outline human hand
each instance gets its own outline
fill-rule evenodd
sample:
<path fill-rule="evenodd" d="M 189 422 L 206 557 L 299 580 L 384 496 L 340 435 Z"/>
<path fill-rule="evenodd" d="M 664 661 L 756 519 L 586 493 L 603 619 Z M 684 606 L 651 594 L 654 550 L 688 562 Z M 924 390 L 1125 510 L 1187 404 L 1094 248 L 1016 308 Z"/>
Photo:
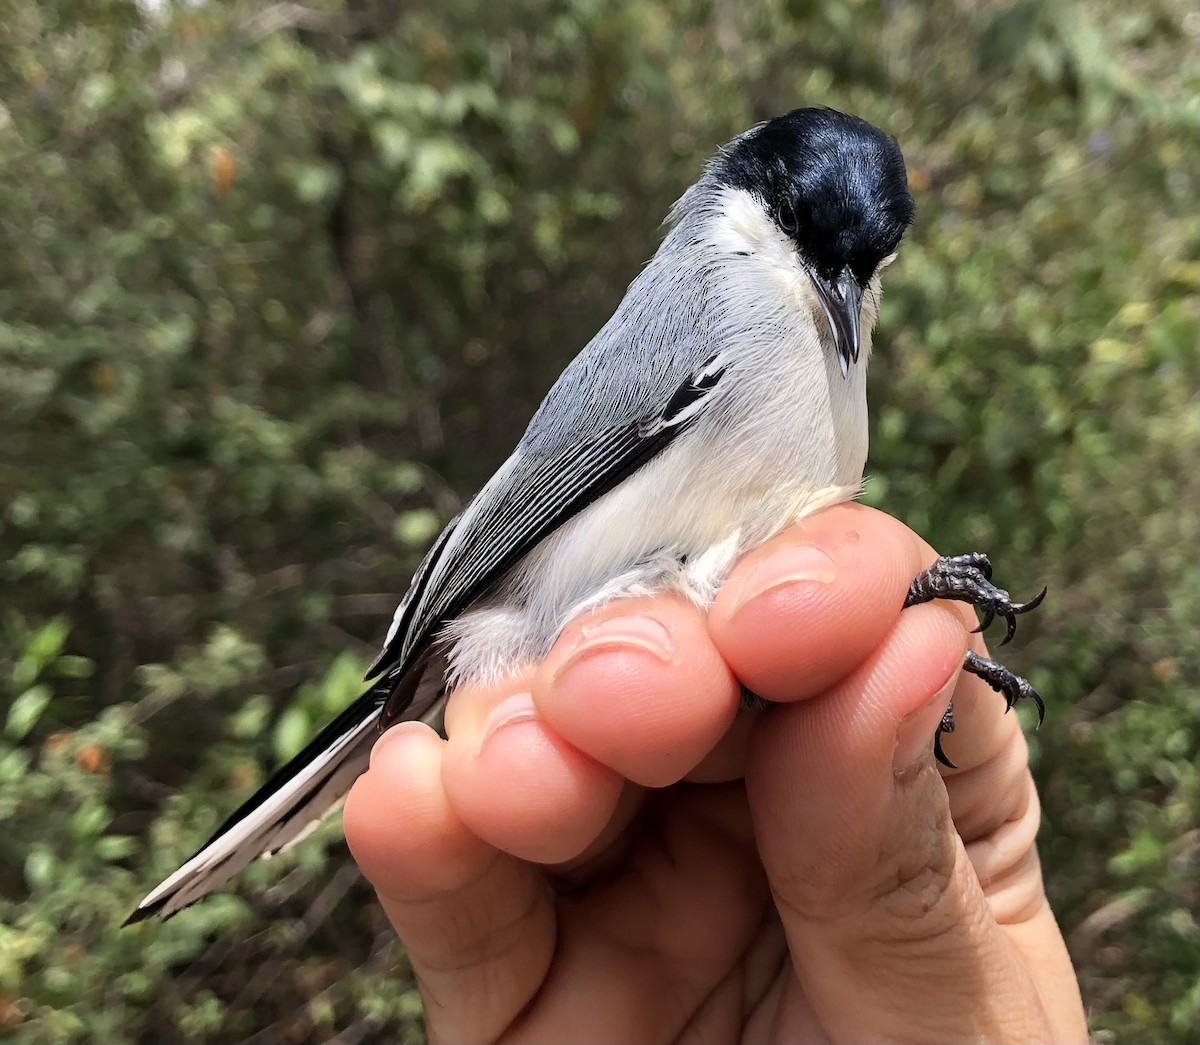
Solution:
<path fill-rule="evenodd" d="M 1046 898 L 1034 842 L 1040 814 L 1020 725 L 985 683 L 958 670 L 975 621 L 964 608 L 939 602 L 900 611 L 909 582 L 935 553 L 903 524 L 861 505 L 843 505 L 808 518 L 740 561 L 706 616 L 675 596 L 619 600 L 570 624 L 543 665 L 498 687 L 453 693 L 446 714 L 447 741 L 419 722 L 389 729 L 346 802 L 347 841 L 408 951 L 424 1002 L 431 1041 L 1081 1041 L 1087 1036 L 1076 978 Z M 959 728 L 945 745 L 958 770 L 939 770 L 932 757 L 933 733 L 952 694 Z M 739 713 L 739 681 L 778 707 Z"/>

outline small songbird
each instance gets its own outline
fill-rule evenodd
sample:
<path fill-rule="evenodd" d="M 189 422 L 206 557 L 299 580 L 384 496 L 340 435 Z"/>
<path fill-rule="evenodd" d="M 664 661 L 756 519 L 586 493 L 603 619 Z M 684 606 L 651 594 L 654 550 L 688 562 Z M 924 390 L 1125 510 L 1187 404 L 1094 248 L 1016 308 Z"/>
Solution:
<path fill-rule="evenodd" d="M 753 127 L 722 148 L 669 212 L 663 242 L 610 319 L 552 386 L 511 456 L 442 532 L 416 572 L 367 677 L 370 688 L 247 801 L 196 854 L 145 898 L 128 920 L 171 915 L 224 884 L 253 859 L 293 845 L 338 805 L 366 764 L 380 729 L 400 721 L 434 717 L 454 686 L 491 683 L 546 656 L 566 622 L 587 609 L 623 596 L 672 590 L 707 608 L 737 557 L 808 514 L 858 495 L 868 444 L 866 370 L 880 299 L 880 281 L 914 215 L 903 157 L 893 138 L 859 118 L 824 108 L 802 108 Z M 906 604 L 954 597 L 1007 620 L 1011 639 L 1016 617 L 1042 600 L 1017 605 L 991 583 L 987 557 L 974 554 L 941 559 L 914 580 Z M 1012 705 L 1024 696 L 1042 702 L 1026 681 L 970 651 L 963 666 L 982 677 Z M 942 761 L 941 734 L 954 728 L 949 711 L 934 742 Z"/>

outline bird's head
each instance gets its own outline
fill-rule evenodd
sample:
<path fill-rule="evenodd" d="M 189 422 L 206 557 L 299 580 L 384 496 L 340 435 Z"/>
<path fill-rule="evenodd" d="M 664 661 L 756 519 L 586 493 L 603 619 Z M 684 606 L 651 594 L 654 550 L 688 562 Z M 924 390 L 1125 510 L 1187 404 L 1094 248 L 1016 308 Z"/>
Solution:
<path fill-rule="evenodd" d="M 713 161 L 709 171 L 719 184 L 749 193 L 775 228 L 786 237 L 814 288 L 816 298 L 827 319 L 843 374 L 859 359 L 862 299 L 872 279 L 894 254 L 914 213 L 902 154 L 894 139 L 864 120 L 826 108 L 799 108 L 755 127 L 732 141 Z"/>

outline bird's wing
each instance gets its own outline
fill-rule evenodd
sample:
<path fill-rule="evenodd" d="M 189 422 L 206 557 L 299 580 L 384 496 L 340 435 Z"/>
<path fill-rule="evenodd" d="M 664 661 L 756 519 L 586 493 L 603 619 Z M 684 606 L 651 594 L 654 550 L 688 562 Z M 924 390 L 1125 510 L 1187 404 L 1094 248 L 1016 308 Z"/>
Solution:
<path fill-rule="evenodd" d="M 276 853 L 300 840 L 338 805 L 367 764 L 379 730 L 397 718 L 419 718 L 433 711 L 440 697 L 438 655 L 429 648 L 440 625 L 454 617 L 555 528 L 600 497 L 661 451 L 702 414 L 727 365 L 716 355 L 659 399 L 659 407 L 601 430 L 598 435 L 575 439 L 567 427 L 542 446 L 520 449 L 443 532 L 419 568 L 395 619 L 384 650 L 370 673 L 377 681 L 241 806 L 194 856 L 144 898 L 127 922 L 135 922 L 155 914 L 167 918 L 222 885 L 258 855 Z"/>
<path fill-rule="evenodd" d="M 546 536 L 606 493 L 663 450 L 699 416 L 728 366 L 718 354 L 693 371 L 652 410 L 588 437 L 561 437 L 531 453 L 524 443 L 439 538 L 420 568 L 396 615 L 387 643 L 367 677 L 383 671 L 395 679 L 405 674 L 430 646 L 439 627 L 459 614 Z M 407 686 L 398 689 L 384 711 L 384 725 L 406 715 Z"/>

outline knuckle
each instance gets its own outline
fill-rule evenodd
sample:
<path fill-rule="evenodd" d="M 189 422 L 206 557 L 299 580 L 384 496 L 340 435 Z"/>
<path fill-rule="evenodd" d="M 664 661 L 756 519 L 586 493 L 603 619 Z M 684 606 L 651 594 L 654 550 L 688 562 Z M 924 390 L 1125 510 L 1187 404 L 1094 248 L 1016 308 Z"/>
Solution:
<path fill-rule="evenodd" d="M 881 934 L 893 934 L 906 940 L 916 937 L 942 936 L 959 922 L 959 914 L 949 900 L 959 863 L 960 847 L 952 826 L 948 808 L 943 806 L 935 820 L 905 833 L 904 838 L 894 839 L 894 851 L 881 851 L 878 862 L 880 872 L 868 897 L 868 905 L 882 916 L 870 919 Z"/>
<path fill-rule="evenodd" d="M 901 817 L 873 843 L 863 843 L 817 863 L 809 861 L 772 876 L 777 902 L 808 923 L 839 924 L 839 935 L 858 938 L 869 937 L 873 945 L 910 944 L 918 940 L 939 938 L 962 928 L 963 910 L 958 898 L 965 892 L 958 877 L 971 869 L 954 828 L 947 802 L 930 797 L 929 801 L 915 800 L 913 817 Z M 913 786 L 933 788 L 941 786 L 935 768 L 921 769 L 922 782 Z M 930 818 L 929 804 L 936 802 L 938 813 Z"/>

